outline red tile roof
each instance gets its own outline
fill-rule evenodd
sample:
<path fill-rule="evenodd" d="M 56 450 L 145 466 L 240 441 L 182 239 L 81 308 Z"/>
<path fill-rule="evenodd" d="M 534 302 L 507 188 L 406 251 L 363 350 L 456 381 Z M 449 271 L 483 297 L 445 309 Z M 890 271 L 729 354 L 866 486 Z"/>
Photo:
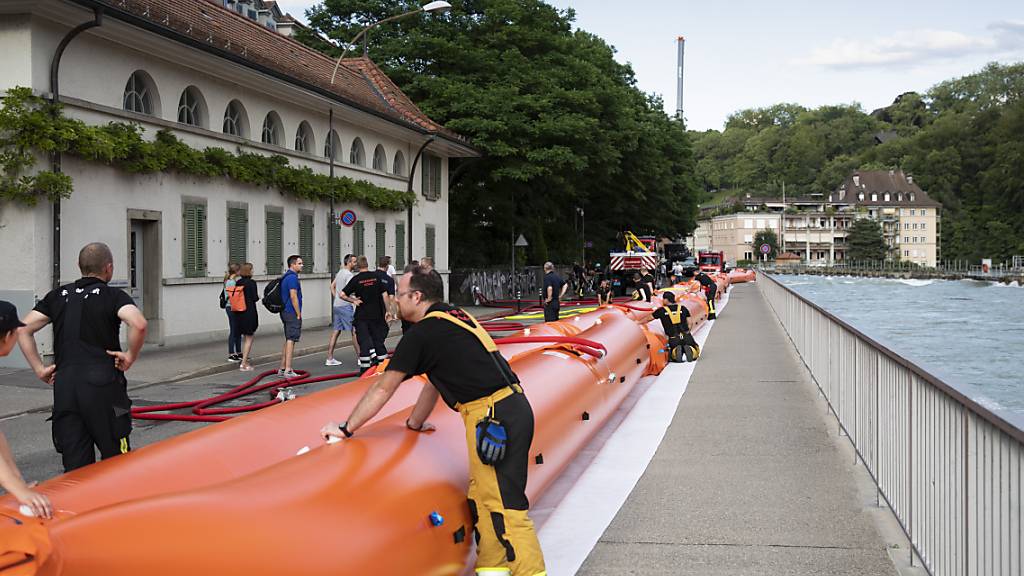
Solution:
<path fill-rule="evenodd" d="M 136 19 L 151 28 L 163 29 L 184 42 L 199 45 L 228 56 L 232 56 L 256 67 L 270 70 L 299 85 L 307 85 L 385 118 L 467 145 L 467 139 L 431 120 L 368 58 L 345 59 L 332 86 L 331 79 L 336 60 L 306 46 L 290 37 L 284 36 L 226 8 L 217 0 L 75 0 L 82 4 L 105 6 L 107 15 L 130 22 Z"/>

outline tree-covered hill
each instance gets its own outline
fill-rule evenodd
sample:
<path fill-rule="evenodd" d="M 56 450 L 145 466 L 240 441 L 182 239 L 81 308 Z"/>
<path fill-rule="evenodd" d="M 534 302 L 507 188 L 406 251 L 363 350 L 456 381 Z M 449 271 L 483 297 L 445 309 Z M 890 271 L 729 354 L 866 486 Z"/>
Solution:
<path fill-rule="evenodd" d="M 868 114 L 857 104 L 808 109 L 792 103 L 737 112 L 729 118 L 723 131 L 692 132 L 698 182 L 706 190 L 703 199 L 720 198 L 725 190 L 741 193 L 780 195 L 783 181 L 789 194 L 829 193 L 854 169 L 900 168 L 914 176 L 917 183 L 942 205 L 942 251 L 944 259 L 972 259 L 988 257 L 1001 261 L 1024 253 L 1024 63 L 1008 65 L 991 64 L 975 74 L 941 83 L 922 95 L 911 92 L 899 95 L 892 105 Z"/>

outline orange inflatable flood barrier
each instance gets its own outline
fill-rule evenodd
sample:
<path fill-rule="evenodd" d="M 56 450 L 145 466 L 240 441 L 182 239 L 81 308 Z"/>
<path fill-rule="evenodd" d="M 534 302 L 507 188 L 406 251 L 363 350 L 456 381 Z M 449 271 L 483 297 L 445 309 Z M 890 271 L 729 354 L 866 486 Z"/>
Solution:
<path fill-rule="evenodd" d="M 430 418 L 438 430 L 428 433 L 409 432 L 404 425 L 424 381 L 417 376 L 404 383 L 382 411 L 351 440 L 326 446 L 318 434 L 322 423 L 348 413 L 377 376 L 371 376 L 181 435 L 46 481 L 38 489 L 51 498 L 56 511 L 54 520 L 26 519 L 11 496 L 0 497 L 0 575 L 178 575 L 190 573 L 268 575 L 404 574 L 461 575 L 470 556 L 472 533 L 465 493 L 468 474 L 464 427 L 458 414 L 439 402 Z M 516 341 L 498 344 L 520 379 L 535 412 L 536 430 L 531 450 L 528 495 L 536 500 L 601 427 L 643 375 L 660 372 L 665 362 L 660 322 L 638 323 L 638 319 L 661 304 L 635 302 L 631 309 L 606 307 L 569 319 L 528 328 L 530 337 L 583 338 L 587 343 Z M 697 322 L 707 317 L 702 294 L 674 286 Z"/>
<path fill-rule="evenodd" d="M 756 281 L 756 272 L 751 269 L 737 268 L 729 271 L 728 276 L 731 283 L 735 283 L 752 282 Z"/>

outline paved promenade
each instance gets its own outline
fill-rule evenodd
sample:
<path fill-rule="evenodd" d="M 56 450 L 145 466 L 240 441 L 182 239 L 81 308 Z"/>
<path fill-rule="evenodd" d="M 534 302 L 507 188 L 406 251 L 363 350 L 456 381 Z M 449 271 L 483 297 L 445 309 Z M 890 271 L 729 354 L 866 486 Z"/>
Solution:
<path fill-rule="evenodd" d="M 814 385 L 781 326 L 754 283 L 732 287 L 729 305 L 713 329 L 666 436 L 645 473 L 580 570 L 580 575 L 819 575 L 896 575 L 875 521 L 879 514 L 860 492 L 851 457 L 841 452 L 835 441 L 836 427 L 828 424 Z"/>

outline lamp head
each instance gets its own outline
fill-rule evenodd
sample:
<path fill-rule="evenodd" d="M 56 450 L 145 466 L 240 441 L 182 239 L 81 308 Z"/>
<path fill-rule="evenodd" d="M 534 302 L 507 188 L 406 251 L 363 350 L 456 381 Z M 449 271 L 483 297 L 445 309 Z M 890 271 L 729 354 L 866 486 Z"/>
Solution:
<path fill-rule="evenodd" d="M 442 0 L 438 0 L 436 1 L 430 2 L 422 7 L 421 10 L 425 12 L 434 12 L 443 13 L 449 11 L 452 7 L 450 3 L 446 1 Z"/>

